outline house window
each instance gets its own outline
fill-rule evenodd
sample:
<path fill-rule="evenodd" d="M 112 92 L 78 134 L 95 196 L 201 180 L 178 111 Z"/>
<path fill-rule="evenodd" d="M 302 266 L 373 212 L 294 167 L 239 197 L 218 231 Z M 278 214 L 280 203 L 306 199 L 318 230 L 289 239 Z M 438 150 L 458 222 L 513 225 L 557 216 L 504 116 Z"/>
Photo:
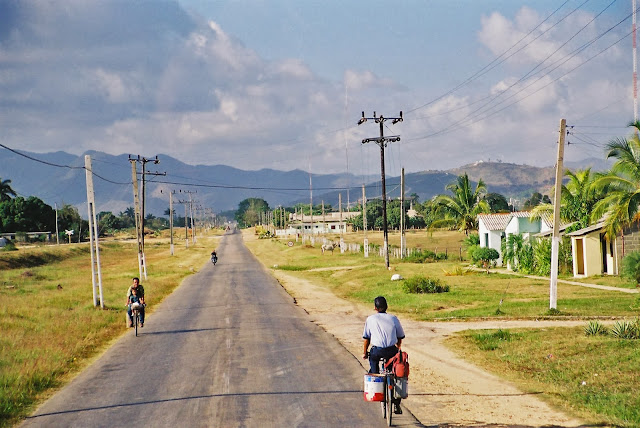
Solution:
<path fill-rule="evenodd" d="M 490 234 L 486 233 L 484 235 L 484 247 L 489 247 L 489 235 Z"/>

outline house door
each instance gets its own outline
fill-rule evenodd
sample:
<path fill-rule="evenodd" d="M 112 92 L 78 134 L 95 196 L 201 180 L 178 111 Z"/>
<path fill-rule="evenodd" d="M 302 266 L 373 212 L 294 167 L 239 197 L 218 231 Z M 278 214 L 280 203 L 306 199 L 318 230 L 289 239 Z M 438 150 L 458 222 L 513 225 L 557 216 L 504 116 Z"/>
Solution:
<path fill-rule="evenodd" d="M 576 241 L 576 271 L 575 275 L 583 275 L 585 274 L 584 251 L 583 247 L 584 243 L 584 239 L 577 238 Z"/>
<path fill-rule="evenodd" d="M 600 234 L 601 253 L 602 259 L 602 272 L 600 273 L 604 274 L 608 273 L 607 262 L 607 241 L 605 235 L 606 234 Z"/>

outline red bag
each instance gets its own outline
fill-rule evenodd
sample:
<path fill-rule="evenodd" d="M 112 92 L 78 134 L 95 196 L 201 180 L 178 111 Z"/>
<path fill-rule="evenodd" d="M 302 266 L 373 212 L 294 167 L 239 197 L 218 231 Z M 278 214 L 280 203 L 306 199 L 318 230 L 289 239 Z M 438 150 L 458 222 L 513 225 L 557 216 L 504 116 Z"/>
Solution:
<path fill-rule="evenodd" d="M 396 377 L 404 378 L 408 378 L 409 374 L 409 370 L 408 353 L 400 351 L 386 363 L 386 368 L 391 366 L 393 372 Z"/>

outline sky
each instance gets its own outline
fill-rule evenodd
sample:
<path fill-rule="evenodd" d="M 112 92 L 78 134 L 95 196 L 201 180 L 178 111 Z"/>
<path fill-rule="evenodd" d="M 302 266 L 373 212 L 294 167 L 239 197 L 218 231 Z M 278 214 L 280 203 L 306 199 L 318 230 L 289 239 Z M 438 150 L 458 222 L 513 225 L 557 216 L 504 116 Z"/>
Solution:
<path fill-rule="evenodd" d="M 39 153 L 61 151 L 79 155 L 89 150 L 146 156 L 169 155 L 189 164 L 227 165 L 246 170 L 269 168 L 285 171 L 299 169 L 318 174 L 347 172 L 362 177 L 380 173 L 380 149 L 374 141 L 363 145 L 362 139 L 379 137 L 381 126 L 372 119 L 358 126 L 360 116 L 404 117 L 402 122 L 383 121 L 382 133 L 400 137 L 400 141 L 389 142 L 385 150 L 386 174 L 447 169 L 479 161 L 498 161 L 539 166 L 555 165 L 560 119 L 565 118 L 569 127 L 564 161 L 578 161 L 589 157 L 604 158 L 604 145 L 613 138 L 629 136 L 628 124 L 634 120 L 631 0 L 466 0 L 341 1 L 327 0 L 138 0 L 0 0 L 0 143 L 12 149 Z"/>

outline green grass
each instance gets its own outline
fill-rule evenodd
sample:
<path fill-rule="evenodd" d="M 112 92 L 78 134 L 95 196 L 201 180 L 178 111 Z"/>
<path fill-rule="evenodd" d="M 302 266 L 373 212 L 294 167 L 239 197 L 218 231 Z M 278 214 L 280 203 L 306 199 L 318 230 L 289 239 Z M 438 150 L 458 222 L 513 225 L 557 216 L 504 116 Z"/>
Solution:
<path fill-rule="evenodd" d="M 130 243 L 102 242 L 100 251 L 105 309 L 94 308 L 91 281 L 91 265 L 88 245 L 66 245 L 37 248 L 23 248 L 16 252 L 0 253 L 0 359 L 0 427 L 9 426 L 28 414 L 35 404 L 62 385 L 75 373 L 80 370 L 112 340 L 126 331 L 124 306 L 126 291 L 133 276 L 138 276 L 137 259 L 137 245 Z M 147 280 L 143 280 L 150 311 L 188 275 L 197 270 L 207 261 L 212 244 L 205 238 L 187 250 L 176 245 L 174 258 L 170 256 L 168 243 L 157 243 L 151 240 L 147 244 L 146 256 L 149 276 Z"/>
<path fill-rule="evenodd" d="M 549 281 L 532 279 L 501 273 L 473 273 L 451 276 L 450 272 L 464 272 L 464 265 L 459 262 L 442 262 L 422 264 L 404 263 L 391 259 L 392 272 L 386 270 L 380 257 L 364 258 L 362 254 L 347 253 L 322 256 L 319 248 L 297 245 L 290 248 L 275 239 L 248 242 L 249 247 L 266 266 L 280 265 L 307 266 L 308 270 L 290 272 L 330 290 L 335 294 L 350 301 L 370 304 L 377 295 L 385 295 L 395 314 L 420 320 L 477 319 L 551 319 L 578 318 L 591 319 L 599 317 L 637 317 L 640 309 L 640 296 L 558 283 L 558 310 L 549 310 Z M 621 340 L 607 335 L 585 336 L 585 327 L 526 330 L 468 331 L 448 340 L 447 344 L 481 367 L 513 382 L 526 392 L 539 393 L 545 399 L 569 413 L 603 426 L 640 427 L 640 396 L 636 393 L 640 378 L 640 340 Z M 390 281 L 392 273 L 399 273 L 405 278 L 417 275 L 438 279 L 451 287 L 449 293 L 429 294 L 408 294 L 402 291 L 401 281 Z M 629 288 L 625 280 L 618 277 L 597 277 L 595 282 L 610 286 Z M 333 267 L 327 270 L 312 270 L 321 267 Z"/>
<path fill-rule="evenodd" d="M 473 272 L 466 275 L 452 276 L 448 274 L 465 266 L 459 262 L 452 261 L 418 264 L 401 262 L 395 258 L 391 260 L 392 272 L 386 271 L 382 258 L 374 256 L 365 259 L 362 253 L 339 253 L 322 255 L 319 247 L 304 246 L 299 243 L 289 248 L 284 240 L 264 239 L 246 243 L 267 267 L 277 265 L 279 269 L 290 269 L 292 274 L 315 282 L 330 289 L 338 296 L 368 304 L 378 295 L 384 295 L 393 302 L 394 311 L 401 314 L 407 314 L 419 320 L 492 318 L 507 319 L 527 319 L 579 317 L 628 317 L 637 315 L 640 302 L 637 295 L 602 290 L 558 283 L 558 303 L 556 312 L 549 312 L 549 280 L 538 280 L 502 273 L 491 273 Z M 451 290 L 446 293 L 409 295 L 403 291 L 402 281 L 390 281 L 392 273 L 399 273 L 405 278 L 410 278 L 418 275 L 439 280 Z M 608 281 L 611 285 L 615 279 L 620 283 L 625 282 L 619 278 L 608 277 Z M 315 270 L 324 267 L 334 267 L 334 270 Z M 434 239 L 431 235 L 424 239 Z"/>
<path fill-rule="evenodd" d="M 637 387 L 640 382 L 640 340 L 622 340 L 603 335 L 585 336 L 583 327 L 570 328 L 558 328 L 506 331 L 467 331 L 447 340 L 447 345 L 464 354 L 467 359 L 484 368 L 519 385 L 521 389 L 533 393 L 540 393 L 543 398 L 571 413 L 597 424 L 631 427 L 640 426 L 640 397 L 637 393 Z"/>

